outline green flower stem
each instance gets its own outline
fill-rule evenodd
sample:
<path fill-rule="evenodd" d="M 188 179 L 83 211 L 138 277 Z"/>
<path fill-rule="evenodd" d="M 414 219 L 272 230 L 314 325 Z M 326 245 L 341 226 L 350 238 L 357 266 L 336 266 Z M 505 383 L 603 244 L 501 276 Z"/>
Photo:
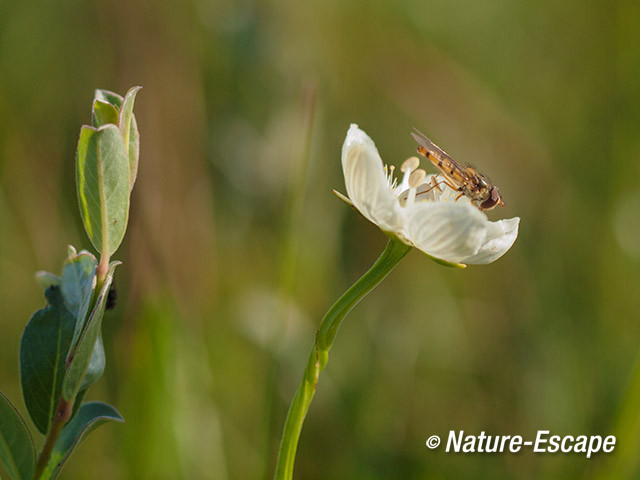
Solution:
<path fill-rule="evenodd" d="M 316 340 L 311 350 L 302 381 L 291 402 L 285 423 L 279 450 L 275 473 L 274 480 L 291 480 L 293 476 L 293 471 L 297 446 L 303 423 L 316 389 L 320 373 L 326 366 L 328 359 L 328 354 L 343 319 L 359 301 L 377 286 L 393 269 L 408 252 L 411 248 L 395 238 L 391 237 L 385 249 L 370 269 L 346 291 L 326 313 L 316 334 Z"/>

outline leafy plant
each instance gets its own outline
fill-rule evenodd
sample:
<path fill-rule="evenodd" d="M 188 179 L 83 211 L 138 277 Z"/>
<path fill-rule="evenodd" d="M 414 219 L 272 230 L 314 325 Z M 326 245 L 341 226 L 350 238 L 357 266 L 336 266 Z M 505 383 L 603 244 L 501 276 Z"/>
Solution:
<path fill-rule="evenodd" d="M 35 427 L 45 438 L 42 450 L 36 455 L 32 435 L 18 411 L 6 396 L 0 392 L 0 460 L 10 477 L 16 480 L 55 479 L 73 449 L 96 427 L 108 421 L 125 421 L 114 407 L 102 402 L 82 402 L 87 390 L 99 380 L 105 368 L 105 358 L 101 335 L 101 325 L 112 286 L 115 269 L 120 262 L 109 260 L 122 242 L 128 221 L 130 193 L 136 179 L 139 154 L 139 134 L 133 110 L 135 98 L 140 87 L 134 87 L 123 97 L 105 90 L 96 90 L 92 108 L 92 125 L 81 128 L 76 155 L 77 194 L 83 224 L 91 242 L 99 254 L 99 258 L 85 250 L 78 253 L 71 245 L 60 275 L 39 271 L 36 276 L 42 285 L 47 304 L 34 314 L 24 330 L 20 347 L 20 370 L 23 395 L 26 407 Z"/>

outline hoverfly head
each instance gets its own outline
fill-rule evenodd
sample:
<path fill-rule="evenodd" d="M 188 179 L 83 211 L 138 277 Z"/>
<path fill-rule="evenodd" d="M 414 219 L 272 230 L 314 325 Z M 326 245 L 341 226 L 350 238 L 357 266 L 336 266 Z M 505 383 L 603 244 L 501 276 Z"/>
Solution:
<path fill-rule="evenodd" d="M 504 206 L 503 201 L 502 201 L 497 187 L 493 186 L 490 191 L 490 193 L 488 197 L 485 201 L 480 204 L 479 208 L 482 210 L 489 210 L 494 208 L 499 203 L 501 207 Z"/>

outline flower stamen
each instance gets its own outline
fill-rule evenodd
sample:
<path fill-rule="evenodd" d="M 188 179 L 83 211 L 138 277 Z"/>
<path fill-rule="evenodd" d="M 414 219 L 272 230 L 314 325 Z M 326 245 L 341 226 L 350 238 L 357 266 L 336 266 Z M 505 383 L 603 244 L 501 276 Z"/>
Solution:
<path fill-rule="evenodd" d="M 409 178 L 409 187 L 413 189 L 417 188 L 418 186 L 422 184 L 427 175 L 425 170 L 423 169 L 418 169 L 411 173 L 411 174 Z"/>
<path fill-rule="evenodd" d="M 418 169 L 420 162 L 419 158 L 414 156 L 407 159 L 401 165 L 400 169 L 404 174 L 398 190 L 401 192 L 403 192 L 409 188 L 409 178 L 412 173 Z"/>
<path fill-rule="evenodd" d="M 383 170 L 385 174 L 387 182 L 391 188 L 392 190 L 396 188 L 397 184 L 397 180 L 394 176 L 395 166 L 393 165 L 390 166 L 384 165 Z"/>
<path fill-rule="evenodd" d="M 425 170 L 421 169 L 417 169 L 411 173 L 408 180 L 409 191 L 406 203 L 407 206 L 413 205 L 416 195 L 416 190 L 424 181 L 427 175 Z"/>
<path fill-rule="evenodd" d="M 401 171 L 404 173 L 408 173 L 410 174 L 414 171 L 418 169 L 420 162 L 420 160 L 415 156 L 409 158 L 404 161 L 401 167 Z"/>

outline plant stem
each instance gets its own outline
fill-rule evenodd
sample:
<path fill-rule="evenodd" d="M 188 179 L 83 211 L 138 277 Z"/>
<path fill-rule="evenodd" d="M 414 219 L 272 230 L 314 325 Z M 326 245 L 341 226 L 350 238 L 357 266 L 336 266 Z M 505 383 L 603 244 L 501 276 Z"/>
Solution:
<path fill-rule="evenodd" d="M 74 399 L 67 401 L 62 395 L 59 401 L 48 432 L 43 447 L 39 456 L 33 480 L 39 480 L 45 471 L 55 444 L 63 428 L 72 416 Z M 96 303 L 99 293 L 103 286 L 109 271 L 109 256 L 102 255 L 96 271 L 97 278 L 95 291 L 88 312 L 92 311 Z M 71 347 L 66 360 L 66 368 L 68 368 L 73 358 L 77 344 Z"/>
<path fill-rule="evenodd" d="M 96 291 L 99 292 L 104 282 L 109 271 L 109 255 L 102 255 L 96 271 L 97 281 Z"/>
<path fill-rule="evenodd" d="M 345 292 L 334 304 L 325 315 L 316 336 L 315 342 L 311 350 L 302 381 L 295 394 L 290 405 L 284 427 L 274 476 L 274 480 L 291 480 L 293 476 L 293 471 L 297 446 L 303 423 L 311 402 L 315 393 L 320 373 L 326 366 L 328 359 L 328 354 L 335 338 L 336 333 L 344 318 L 357 303 L 380 283 L 412 248 L 394 238 L 390 238 L 386 248 L 370 269 Z"/>
<path fill-rule="evenodd" d="M 64 400 L 62 396 L 56 408 L 56 410 L 51 425 L 41 452 L 39 456 L 35 473 L 33 477 L 34 480 L 40 479 L 46 467 L 49 460 L 57 439 L 64 426 L 70 419 L 72 412 L 72 402 Z"/>

